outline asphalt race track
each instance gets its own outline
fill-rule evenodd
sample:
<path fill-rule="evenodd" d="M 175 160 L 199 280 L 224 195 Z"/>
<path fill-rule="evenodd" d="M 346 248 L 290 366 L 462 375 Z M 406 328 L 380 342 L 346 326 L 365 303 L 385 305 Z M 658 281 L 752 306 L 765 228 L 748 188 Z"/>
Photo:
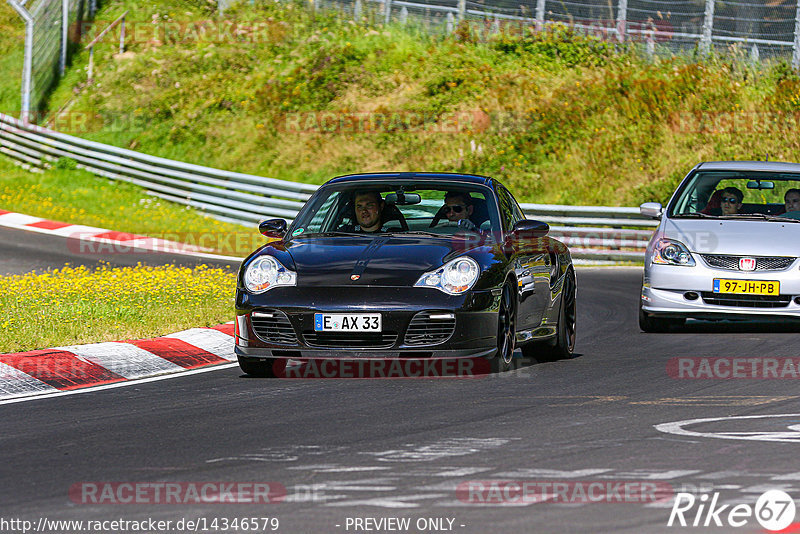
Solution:
<path fill-rule="evenodd" d="M 753 507 L 762 492 L 779 488 L 800 499 L 800 392 L 795 379 L 687 379 L 676 375 L 676 358 L 705 357 L 749 358 L 748 367 L 775 357 L 798 357 L 798 326 L 775 323 L 694 323 L 681 333 L 643 334 L 635 321 L 641 270 L 578 268 L 578 356 L 569 360 L 528 364 L 505 374 L 480 378 L 416 379 L 248 379 L 235 367 L 120 388 L 0 405 L 0 467 L 2 520 L 28 520 L 42 532 L 86 532 L 88 523 L 56 529 L 52 521 L 172 521 L 148 532 L 187 532 L 191 520 L 199 532 L 234 532 L 335 533 L 356 532 L 565 533 L 731 532 L 732 527 L 667 527 L 674 494 L 690 492 L 707 505 L 717 493 L 717 505 L 740 503 Z M 0 229 L 0 271 L 14 272 L 78 261 L 38 234 L 25 234 L 22 246 L 11 231 Z M 231 503 L 230 488 L 248 488 L 269 483 L 269 503 Z M 191 498 L 190 487 L 222 488 L 220 503 Z M 261 521 L 233 530 L 231 521 L 244 518 L 277 518 L 279 524 Z M 766 532 L 752 516 L 738 532 Z M 181 489 L 168 497 L 163 482 Z M 122 526 L 106 523 L 107 531 L 126 532 Z M 684 515 L 691 526 L 698 505 Z M 133 497 L 137 487 L 143 491 L 140 503 Z M 514 490 L 527 484 L 528 494 Z M 725 522 L 730 507 L 718 517 Z"/>

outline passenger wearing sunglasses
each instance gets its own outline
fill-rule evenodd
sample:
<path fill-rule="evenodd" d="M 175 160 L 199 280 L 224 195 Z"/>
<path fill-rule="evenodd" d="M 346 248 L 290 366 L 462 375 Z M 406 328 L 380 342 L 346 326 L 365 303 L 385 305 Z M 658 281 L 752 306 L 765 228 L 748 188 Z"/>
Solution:
<path fill-rule="evenodd" d="M 742 206 L 743 199 L 743 195 L 742 191 L 735 187 L 727 187 L 722 190 L 721 200 L 721 204 L 720 204 L 722 215 L 731 215 L 738 214 Z"/>
<path fill-rule="evenodd" d="M 452 191 L 445 194 L 444 205 L 441 209 L 445 217 L 452 223 L 470 230 L 476 230 L 477 228 L 473 222 L 468 218 L 472 215 L 474 208 L 472 199 L 468 192 L 462 192 Z"/>

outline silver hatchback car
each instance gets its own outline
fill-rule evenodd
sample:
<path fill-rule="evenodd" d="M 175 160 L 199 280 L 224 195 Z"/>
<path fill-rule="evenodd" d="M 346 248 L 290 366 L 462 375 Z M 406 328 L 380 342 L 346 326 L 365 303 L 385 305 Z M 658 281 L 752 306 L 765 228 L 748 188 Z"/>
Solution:
<path fill-rule="evenodd" d="M 640 213 L 662 219 L 646 250 L 643 281 L 639 309 L 639 327 L 646 332 L 663 332 L 680 325 L 688 318 L 750 318 L 764 316 L 800 317 L 800 163 L 726 161 L 702 163 L 693 168 L 680 184 L 665 209 L 658 203 L 644 203 Z"/>

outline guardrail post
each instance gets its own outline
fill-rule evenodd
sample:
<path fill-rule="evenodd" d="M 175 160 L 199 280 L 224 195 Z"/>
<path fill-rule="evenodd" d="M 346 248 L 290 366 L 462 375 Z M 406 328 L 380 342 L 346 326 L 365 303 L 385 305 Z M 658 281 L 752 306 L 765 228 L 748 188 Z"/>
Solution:
<path fill-rule="evenodd" d="M 796 11 L 795 27 L 794 32 L 793 54 L 792 59 L 792 66 L 795 70 L 800 69 L 800 0 L 798 0 Z"/>
<path fill-rule="evenodd" d="M 26 29 L 25 34 L 24 59 L 22 76 L 21 103 L 20 118 L 25 124 L 29 123 L 31 110 L 32 70 L 32 62 L 34 31 L 34 20 L 31 14 L 20 3 L 15 0 L 8 0 L 11 5 L 25 22 Z"/>
<path fill-rule="evenodd" d="M 124 52 L 125 32 L 125 15 L 123 15 L 121 23 L 121 29 L 119 47 L 119 54 L 122 54 Z"/>
<path fill-rule="evenodd" d="M 60 76 L 63 77 L 65 73 L 66 61 L 67 57 L 68 37 L 69 13 L 69 0 L 62 0 L 61 5 L 62 5 L 61 38 L 60 62 L 59 67 Z"/>
<path fill-rule="evenodd" d="M 354 4 L 353 15 L 354 21 L 357 23 L 361 21 L 362 13 L 362 4 L 361 0 L 356 0 Z"/>
<path fill-rule="evenodd" d="M 465 18 L 466 4 L 466 0 L 458 0 L 458 20 L 457 18 L 458 23 L 461 23 Z"/>
<path fill-rule="evenodd" d="M 391 6 L 392 0 L 384 0 L 384 8 L 385 12 L 384 14 L 385 18 L 384 23 L 387 24 L 390 22 L 391 12 Z"/>
<path fill-rule="evenodd" d="M 715 0 L 706 0 L 702 39 L 700 43 L 700 50 L 703 55 L 707 55 L 711 52 L 714 15 Z"/>
<path fill-rule="evenodd" d="M 453 32 L 454 30 L 454 18 L 452 13 L 448 12 L 446 19 L 446 32 L 449 34 Z"/>
<path fill-rule="evenodd" d="M 496 35 L 500 33 L 500 27 L 499 18 L 495 14 L 494 20 L 492 24 L 491 35 Z"/>
<path fill-rule="evenodd" d="M 651 60 L 655 54 L 655 47 L 654 30 L 651 24 L 646 33 L 646 53 Z"/>
<path fill-rule="evenodd" d="M 625 40 L 627 28 L 627 0 L 619 0 L 618 7 L 618 11 L 616 25 L 617 40 L 620 42 L 624 42 Z"/>
<path fill-rule="evenodd" d="M 536 27 L 537 31 L 541 31 L 544 29 L 545 15 L 546 0 L 537 0 L 535 16 L 536 23 Z"/>
<path fill-rule="evenodd" d="M 408 13 L 408 9 L 404 6 L 403 6 L 400 13 L 400 21 L 401 25 L 405 25 L 407 23 Z"/>

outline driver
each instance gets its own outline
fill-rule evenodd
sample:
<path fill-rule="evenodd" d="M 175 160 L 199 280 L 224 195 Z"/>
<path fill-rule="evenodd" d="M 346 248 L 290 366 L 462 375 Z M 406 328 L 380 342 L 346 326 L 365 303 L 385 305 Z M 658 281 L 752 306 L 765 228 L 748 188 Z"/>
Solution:
<path fill-rule="evenodd" d="M 476 225 L 468 218 L 472 215 L 474 208 L 473 201 L 468 192 L 451 191 L 446 193 L 443 206 L 442 211 L 449 221 L 461 227 L 471 230 L 477 230 Z"/>
<path fill-rule="evenodd" d="M 385 202 L 377 191 L 364 191 L 355 193 L 353 203 L 357 225 L 354 230 L 358 232 L 374 233 L 380 231 L 382 224 L 382 213 L 385 206 Z"/>

